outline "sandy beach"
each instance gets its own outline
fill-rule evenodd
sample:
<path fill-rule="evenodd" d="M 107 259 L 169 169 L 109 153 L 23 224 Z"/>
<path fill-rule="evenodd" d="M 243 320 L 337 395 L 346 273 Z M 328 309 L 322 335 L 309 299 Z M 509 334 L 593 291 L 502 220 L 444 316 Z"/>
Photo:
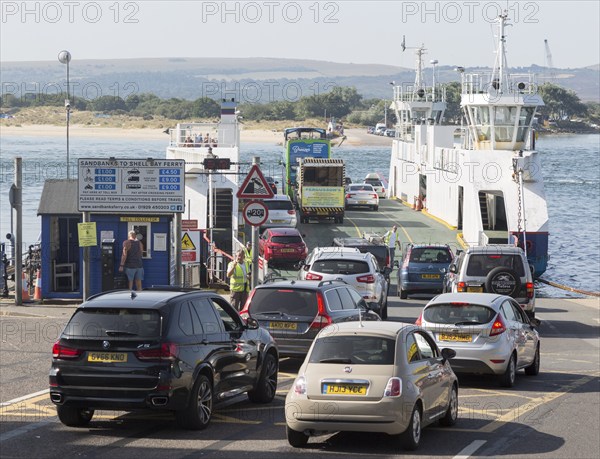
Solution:
<path fill-rule="evenodd" d="M 104 138 L 157 139 L 163 139 L 167 142 L 168 136 L 163 129 L 140 128 L 134 129 L 129 129 L 106 127 L 90 127 L 75 124 L 70 126 L 69 135 L 73 137 Z M 50 125 L 32 125 L 8 126 L 0 125 L 0 137 L 61 137 L 66 135 L 66 127 Z M 356 129 L 346 129 L 345 133 L 347 137 L 343 144 L 354 146 L 391 146 L 391 138 L 367 134 L 366 129 Z M 241 129 L 241 141 L 249 143 L 283 144 L 283 133 L 279 130 L 257 129 Z"/>

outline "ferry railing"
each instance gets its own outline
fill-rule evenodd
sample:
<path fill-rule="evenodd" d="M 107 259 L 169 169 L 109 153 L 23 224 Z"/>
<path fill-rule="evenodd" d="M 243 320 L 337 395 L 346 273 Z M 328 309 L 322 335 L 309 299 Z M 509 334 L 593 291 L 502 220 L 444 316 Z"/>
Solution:
<path fill-rule="evenodd" d="M 468 95 L 473 94 L 483 94 L 487 93 L 492 89 L 498 89 L 498 82 L 494 80 L 495 75 L 491 72 L 474 73 L 464 74 L 462 81 L 462 94 Z M 536 94 L 538 90 L 537 78 L 535 74 L 509 74 L 505 76 L 505 86 L 502 90 L 507 94 Z"/>

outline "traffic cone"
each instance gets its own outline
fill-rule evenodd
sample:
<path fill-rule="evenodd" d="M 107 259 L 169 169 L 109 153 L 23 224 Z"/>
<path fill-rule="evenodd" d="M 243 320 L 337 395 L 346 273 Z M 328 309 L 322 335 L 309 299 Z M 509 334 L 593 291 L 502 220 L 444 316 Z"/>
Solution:
<path fill-rule="evenodd" d="M 22 272 L 22 300 L 26 301 L 31 299 L 29 294 L 27 278 L 25 272 Z"/>
<path fill-rule="evenodd" d="M 34 296 L 33 300 L 42 300 L 42 290 L 41 273 L 41 269 L 37 269 L 37 275 L 35 283 Z"/>

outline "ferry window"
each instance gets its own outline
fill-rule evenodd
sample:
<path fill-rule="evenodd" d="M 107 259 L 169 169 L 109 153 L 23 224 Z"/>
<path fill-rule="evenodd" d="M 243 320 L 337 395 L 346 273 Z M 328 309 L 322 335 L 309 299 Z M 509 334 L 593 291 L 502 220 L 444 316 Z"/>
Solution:
<path fill-rule="evenodd" d="M 522 107 L 520 112 L 519 121 L 519 126 L 516 141 L 520 142 L 524 142 L 526 134 L 532 118 L 535 111 L 535 107 Z"/>
<path fill-rule="evenodd" d="M 517 111 L 517 107 L 494 107 L 495 113 L 494 119 L 495 129 L 495 140 L 501 142 L 511 142 L 513 130 L 516 121 Z"/>

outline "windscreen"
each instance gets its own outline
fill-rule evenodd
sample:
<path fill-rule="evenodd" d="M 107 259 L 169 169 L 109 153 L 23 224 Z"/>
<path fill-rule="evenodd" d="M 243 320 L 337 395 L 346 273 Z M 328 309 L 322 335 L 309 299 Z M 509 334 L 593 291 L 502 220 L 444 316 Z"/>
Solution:
<path fill-rule="evenodd" d="M 271 238 L 271 242 L 281 244 L 300 244 L 303 242 L 302 241 L 301 237 L 297 236 L 274 236 Z"/>
<path fill-rule="evenodd" d="M 349 187 L 349 191 L 353 192 L 366 191 L 373 192 L 374 190 L 372 186 L 373 185 L 352 185 Z"/>
<path fill-rule="evenodd" d="M 417 263 L 451 263 L 452 258 L 448 249 L 444 248 L 412 248 L 410 256 L 410 261 Z"/>
<path fill-rule="evenodd" d="M 250 314 L 259 314 L 271 312 L 280 312 L 289 315 L 315 317 L 318 311 L 316 292 L 309 290 L 266 288 L 257 288 L 252 298 L 250 309 Z"/>
<path fill-rule="evenodd" d="M 276 200 L 272 201 L 267 200 L 263 201 L 266 206 L 268 210 L 292 210 L 293 208 L 291 201 L 287 200 Z"/>
<path fill-rule="evenodd" d="M 79 309 L 73 316 L 64 330 L 63 334 L 70 337 L 101 338 L 113 337 L 124 338 L 153 338 L 160 337 L 160 328 L 161 320 L 158 310 L 145 310 L 122 308 L 99 308 L 97 309 Z"/>
<path fill-rule="evenodd" d="M 423 319 L 427 322 L 439 324 L 487 324 L 496 317 L 496 312 L 492 309 L 485 306 L 473 304 L 464 304 L 437 304 L 426 307 L 423 313 Z"/>
<path fill-rule="evenodd" d="M 337 335 L 320 338 L 316 341 L 309 359 L 310 363 L 341 363 L 356 364 L 379 365 L 390 365 L 394 363 L 395 345 L 395 340 L 388 338 L 364 335 L 351 335 L 349 336 Z"/>
<path fill-rule="evenodd" d="M 349 260 L 323 259 L 315 262 L 311 268 L 311 271 L 326 274 L 334 274 L 351 275 L 355 274 L 370 273 L 369 264 L 363 261 Z"/>

